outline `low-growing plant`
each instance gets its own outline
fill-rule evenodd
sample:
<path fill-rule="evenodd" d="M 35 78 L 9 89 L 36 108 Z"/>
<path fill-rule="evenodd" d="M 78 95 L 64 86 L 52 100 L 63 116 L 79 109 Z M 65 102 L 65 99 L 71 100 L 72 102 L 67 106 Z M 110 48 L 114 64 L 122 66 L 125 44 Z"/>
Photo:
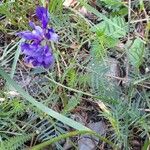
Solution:
<path fill-rule="evenodd" d="M 100 143 L 103 142 L 103 149 L 122 149 L 126 150 L 139 148 L 145 150 L 149 148 L 150 130 L 149 112 L 150 106 L 150 99 L 149 88 L 150 90 L 149 61 L 150 57 L 149 52 L 149 20 L 147 2 L 146 0 L 135 1 L 115 0 L 98 0 L 94 1 L 90 0 L 75 0 L 68 3 L 69 7 L 64 6 L 64 0 L 44 0 L 32 2 L 23 0 L 7 1 L 0 2 L 0 31 L 3 42 L 0 41 L 0 79 L 2 78 L 3 82 L 0 94 L 0 150 L 8 149 L 6 150 L 29 149 L 34 150 L 43 149 L 47 147 L 54 149 L 64 149 L 65 141 L 68 137 L 71 148 L 77 149 L 78 145 L 78 137 L 82 134 L 89 134 L 98 137 Z M 96 133 L 86 126 L 91 121 L 89 113 L 93 111 L 93 106 L 96 113 L 94 117 L 96 121 L 103 120 L 107 127 L 106 135 L 104 136 Z M 75 120 L 77 117 L 81 121 Z M 81 116 L 87 114 L 82 118 Z"/>

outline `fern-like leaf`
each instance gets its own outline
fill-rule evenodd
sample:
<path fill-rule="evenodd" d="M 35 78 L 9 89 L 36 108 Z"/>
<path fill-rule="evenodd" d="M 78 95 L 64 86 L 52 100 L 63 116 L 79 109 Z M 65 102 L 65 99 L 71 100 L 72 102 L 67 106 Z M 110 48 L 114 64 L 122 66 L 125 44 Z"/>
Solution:
<path fill-rule="evenodd" d="M 110 19 L 113 24 L 109 24 L 109 22 L 105 21 L 103 21 L 93 27 L 92 28 L 91 30 L 95 32 L 100 31 L 106 32 L 105 33 L 106 35 L 116 39 L 116 38 L 120 38 L 125 36 L 127 32 L 127 26 L 125 21 L 123 17 L 111 17 Z"/>
<path fill-rule="evenodd" d="M 109 79 L 108 78 L 106 75 L 110 69 L 107 63 L 102 61 L 97 61 L 95 60 L 90 62 L 89 66 L 91 69 L 91 86 L 93 90 L 94 93 L 104 101 L 111 104 L 112 103 L 117 103 L 117 101 L 119 98 L 119 91 L 120 91 L 119 87 L 116 86 L 114 82 Z"/>
<path fill-rule="evenodd" d="M 31 138 L 31 135 L 23 135 L 19 136 L 13 137 L 5 141 L 0 143 L 0 150 L 20 150 L 21 146 L 27 141 Z"/>
<path fill-rule="evenodd" d="M 129 54 L 129 59 L 131 63 L 135 68 L 140 68 L 138 67 L 142 64 L 144 56 L 145 49 L 144 48 L 144 43 L 140 38 L 136 38 L 138 39 L 135 39 L 134 43 L 132 44 L 129 50 L 128 56 Z"/>
<path fill-rule="evenodd" d="M 122 0 L 100 0 L 100 1 L 105 3 L 106 6 L 110 8 L 119 7 L 123 5 L 123 4 Z"/>

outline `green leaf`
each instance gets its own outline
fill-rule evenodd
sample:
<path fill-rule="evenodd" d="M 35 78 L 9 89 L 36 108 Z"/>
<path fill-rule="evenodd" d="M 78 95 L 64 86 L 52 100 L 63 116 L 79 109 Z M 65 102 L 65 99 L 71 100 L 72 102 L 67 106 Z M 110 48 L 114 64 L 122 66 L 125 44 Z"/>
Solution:
<path fill-rule="evenodd" d="M 101 60 L 103 58 L 107 55 L 107 49 L 109 48 L 113 48 L 118 43 L 118 39 L 114 38 L 113 38 L 110 36 L 106 35 L 104 31 L 98 31 L 100 30 L 96 31 L 97 36 L 96 36 L 94 41 L 92 43 L 91 49 L 91 53 L 92 57 L 98 59 L 96 60 Z"/>
<path fill-rule="evenodd" d="M 122 6 L 123 2 L 122 4 L 121 0 L 99 0 L 103 2 L 110 7 L 117 7 Z"/>
<path fill-rule="evenodd" d="M 63 0 L 53 0 L 55 1 L 50 1 L 49 8 L 50 12 L 53 13 L 59 12 L 59 15 L 62 14 L 63 6 Z"/>
<path fill-rule="evenodd" d="M 76 95 L 78 96 L 73 96 L 68 102 L 63 111 L 65 113 L 69 112 L 75 108 L 79 103 L 80 101 L 80 97 L 81 99 L 80 95 Z"/>
<path fill-rule="evenodd" d="M 40 0 L 43 6 L 45 7 L 46 5 L 46 0 Z"/>
<path fill-rule="evenodd" d="M 68 71 L 67 76 L 67 78 L 68 86 L 72 87 L 76 85 L 77 79 L 77 73 L 75 69 L 73 68 L 72 68 Z"/>
<path fill-rule="evenodd" d="M 118 8 L 120 9 L 116 11 L 114 8 L 114 11 L 110 14 L 113 16 L 119 15 L 120 16 L 126 16 L 128 13 L 128 8 L 124 7 L 125 8 Z"/>
<path fill-rule="evenodd" d="M 107 21 L 105 21 L 105 20 L 98 24 L 92 27 L 91 30 L 94 32 L 101 31 L 105 32 L 106 35 L 112 38 L 120 38 L 125 36 L 127 32 L 127 26 L 125 21 L 123 17 L 111 17 L 110 19 L 113 24 L 111 22 L 111 24 Z"/>
<path fill-rule="evenodd" d="M 0 74 L 7 82 L 9 84 L 15 88 L 22 96 L 23 97 L 32 104 L 38 108 L 38 109 L 52 117 L 60 121 L 65 124 L 66 124 L 71 127 L 78 130 L 84 130 L 89 131 L 90 129 L 81 124 L 77 122 L 72 119 L 66 117 L 61 114 L 60 114 L 57 112 L 47 107 L 40 102 L 36 101 L 33 97 L 26 92 L 13 80 L 9 77 L 9 76 L 4 70 L 0 69 Z"/>
<path fill-rule="evenodd" d="M 106 50 L 104 46 L 103 40 L 95 39 L 97 40 L 93 41 L 91 49 L 91 53 L 92 57 L 93 57 L 98 60 L 100 60 L 104 57 L 106 56 Z"/>
<path fill-rule="evenodd" d="M 148 150 L 150 146 L 150 141 L 146 140 L 145 139 L 144 146 L 143 145 L 142 150 Z"/>
<path fill-rule="evenodd" d="M 94 94 L 98 96 L 104 101 L 110 104 L 117 103 L 117 102 L 119 98 L 120 90 L 118 86 L 116 86 L 116 83 L 111 80 L 107 77 L 107 73 L 108 75 L 110 71 L 110 67 L 109 60 L 107 61 L 102 61 L 104 60 L 97 61 L 94 57 L 89 64 L 90 71 L 91 79 L 91 87 L 93 91 Z"/>
<path fill-rule="evenodd" d="M 14 76 L 17 64 L 20 54 L 21 50 L 20 52 L 20 46 L 19 46 L 18 47 L 15 53 L 14 60 L 12 65 L 11 74 L 11 78 L 13 78 L 13 76 Z M 20 40 L 18 43 L 18 46 L 19 45 L 19 43 L 20 43 L 24 40 Z"/>
<path fill-rule="evenodd" d="M 135 40 L 128 51 L 130 52 L 128 53 L 129 59 L 131 63 L 135 68 L 140 68 L 138 67 L 142 64 L 144 56 L 145 49 L 144 46 L 144 42 L 139 38 L 135 39 Z"/>
<path fill-rule="evenodd" d="M 26 141 L 30 140 L 32 136 L 30 135 L 25 135 L 27 134 L 23 135 L 12 137 L 7 140 L 3 141 L 5 142 L 0 142 L 0 150 L 5 150 L 3 149 L 8 150 L 17 150 L 19 148 L 20 150 L 20 148 Z"/>

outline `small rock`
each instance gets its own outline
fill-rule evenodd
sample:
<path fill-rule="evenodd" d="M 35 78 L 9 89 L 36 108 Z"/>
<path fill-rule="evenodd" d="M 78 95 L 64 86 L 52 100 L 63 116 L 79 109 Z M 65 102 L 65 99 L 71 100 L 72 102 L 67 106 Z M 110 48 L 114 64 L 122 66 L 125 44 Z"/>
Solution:
<path fill-rule="evenodd" d="M 94 150 L 98 144 L 99 142 L 99 138 L 95 137 L 96 136 L 86 135 L 82 135 L 84 136 L 80 136 L 80 141 L 79 139 L 78 144 L 79 150 Z M 88 124 L 88 127 L 97 133 L 103 136 L 106 132 L 106 126 L 104 122 L 102 121 L 99 122 L 91 123 Z"/>

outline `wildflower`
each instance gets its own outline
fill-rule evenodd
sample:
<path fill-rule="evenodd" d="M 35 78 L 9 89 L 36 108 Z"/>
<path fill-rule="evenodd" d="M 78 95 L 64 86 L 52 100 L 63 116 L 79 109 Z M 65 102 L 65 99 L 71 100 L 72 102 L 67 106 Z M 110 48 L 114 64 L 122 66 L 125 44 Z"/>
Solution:
<path fill-rule="evenodd" d="M 55 32 L 53 28 L 48 28 L 48 24 L 50 20 L 50 16 L 47 9 L 43 7 L 37 7 L 36 11 L 36 15 L 40 22 L 41 22 L 41 26 L 38 26 L 33 23 L 34 22 L 29 22 L 29 24 L 32 29 L 32 31 L 25 31 L 18 33 L 18 35 L 28 42 L 23 42 L 21 45 L 21 49 L 23 54 L 25 54 L 25 61 L 28 63 L 32 63 L 33 66 L 42 66 L 46 68 L 51 67 L 54 62 L 54 57 L 51 49 L 49 45 L 48 46 L 48 41 L 52 41 L 57 42 L 58 40 L 58 36 Z"/>

